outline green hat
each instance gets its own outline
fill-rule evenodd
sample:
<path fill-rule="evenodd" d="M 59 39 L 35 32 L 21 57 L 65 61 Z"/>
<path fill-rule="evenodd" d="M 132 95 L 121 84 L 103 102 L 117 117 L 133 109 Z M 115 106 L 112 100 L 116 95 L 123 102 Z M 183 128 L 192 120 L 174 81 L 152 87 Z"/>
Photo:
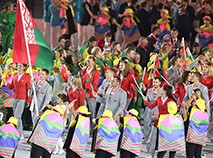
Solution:
<path fill-rule="evenodd" d="M 8 2 L 2 7 L 4 8 L 11 7 L 9 6 L 16 4 L 12 2 Z"/>

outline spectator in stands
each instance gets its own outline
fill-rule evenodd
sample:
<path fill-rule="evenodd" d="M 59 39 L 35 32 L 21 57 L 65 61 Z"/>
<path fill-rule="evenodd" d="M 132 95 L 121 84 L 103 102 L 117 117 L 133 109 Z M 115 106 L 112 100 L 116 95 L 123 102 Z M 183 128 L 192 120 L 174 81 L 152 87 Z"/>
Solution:
<path fill-rule="evenodd" d="M 139 43 L 137 47 L 136 48 L 136 52 L 140 54 L 140 57 L 141 59 L 139 64 L 141 65 L 143 69 L 146 67 L 149 60 L 149 53 L 146 48 L 147 47 L 149 42 L 146 37 L 142 37 L 139 39 Z"/>

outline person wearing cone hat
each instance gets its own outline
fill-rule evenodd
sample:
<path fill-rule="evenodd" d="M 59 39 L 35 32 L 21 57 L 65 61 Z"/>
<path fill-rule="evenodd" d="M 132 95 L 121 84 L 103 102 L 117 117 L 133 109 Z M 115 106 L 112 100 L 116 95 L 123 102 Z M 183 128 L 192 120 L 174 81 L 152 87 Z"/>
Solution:
<path fill-rule="evenodd" d="M 2 13 L 1 11 L 0 18 L 0 29 L 2 36 L 3 53 L 4 54 L 5 54 L 10 46 L 11 49 L 11 45 L 10 45 L 12 37 L 13 37 L 14 33 L 15 24 L 16 16 L 15 12 L 13 11 L 14 7 L 14 3 L 10 2 L 7 2 L 4 6 L 5 9 Z"/>
<path fill-rule="evenodd" d="M 158 125 L 159 132 L 158 139 L 158 152 L 157 157 L 159 158 L 163 158 L 166 152 L 169 151 L 169 156 L 170 158 L 174 158 L 177 151 L 181 151 L 184 152 L 185 150 L 185 141 L 184 126 L 183 121 L 181 115 L 177 114 L 177 105 L 174 101 L 170 101 L 167 106 L 169 114 L 164 114 L 160 115 Z"/>
<path fill-rule="evenodd" d="M 93 123 L 97 124 L 93 130 L 93 137 L 91 149 L 91 152 L 95 153 L 95 158 L 101 158 L 99 157 L 106 158 L 110 158 L 116 155 L 117 151 L 118 142 L 120 134 L 120 132 L 118 126 L 114 120 L 112 111 L 108 110 L 105 110 L 102 115 L 102 118 L 99 118 L 93 119 Z"/>
<path fill-rule="evenodd" d="M 160 29 L 160 33 L 159 37 L 162 41 L 163 39 L 163 38 L 166 34 L 170 34 L 170 32 L 173 27 L 173 23 L 172 19 L 169 15 L 169 11 L 167 9 L 163 9 L 160 11 L 161 15 L 161 19 L 158 20 L 157 23 L 159 25 Z"/>
<path fill-rule="evenodd" d="M 186 154 L 187 158 L 200 157 L 201 157 L 202 153 L 202 147 L 206 145 L 208 128 L 209 126 L 209 117 L 207 113 L 206 107 L 206 103 L 202 98 L 202 94 L 201 97 L 197 95 L 198 91 L 200 92 L 200 90 L 196 89 L 198 90 L 194 90 L 194 92 L 190 98 L 187 102 L 188 111 L 187 116 L 187 121 L 185 122 L 186 136 Z M 183 107 L 184 109 L 186 105 L 183 105 Z"/>
<path fill-rule="evenodd" d="M 6 125 L 1 126 L 0 129 L 0 158 L 8 157 L 6 158 L 14 157 L 14 154 L 17 147 L 20 142 L 21 135 L 20 134 L 16 128 L 16 127 L 18 124 L 18 119 L 14 117 L 10 117 Z"/>
<path fill-rule="evenodd" d="M 83 156 L 88 142 L 90 131 L 90 114 L 91 114 L 86 106 L 80 106 L 75 112 L 74 105 L 75 104 L 69 104 L 68 106 L 72 115 L 73 115 L 75 119 L 70 123 L 69 128 L 68 134 L 64 144 L 63 149 L 66 153 L 66 158 L 78 158 Z M 77 142 L 79 143 L 76 143 Z"/>
<path fill-rule="evenodd" d="M 137 110 L 133 109 L 131 109 L 128 111 L 125 112 L 127 113 L 125 117 L 121 117 L 122 113 L 120 113 L 113 118 L 116 120 L 116 121 L 121 123 L 120 127 L 121 133 L 119 140 L 118 149 L 118 150 L 120 153 L 120 158 L 134 158 L 139 156 L 140 155 L 140 151 L 142 147 L 143 132 L 142 131 L 139 120 L 138 114 L 139 114 Z"/>

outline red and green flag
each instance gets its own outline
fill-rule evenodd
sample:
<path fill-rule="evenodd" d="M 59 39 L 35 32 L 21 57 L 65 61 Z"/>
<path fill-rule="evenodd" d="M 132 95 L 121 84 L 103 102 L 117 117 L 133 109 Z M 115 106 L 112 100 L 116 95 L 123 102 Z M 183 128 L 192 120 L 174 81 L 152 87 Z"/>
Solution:
<path fill-rule="evenodd" d="M 109 65 L 108 67 L 107 63 L 104 69 L 105 73 L 109 68 Z"/>
<path fill-rule="evenodd" d="M 86 78 L 86 83 L 85 88 L 88 89 L 93 90 L 93 86 L 91 81 L 87 76 Z"/>
<path fill-rule="evenodd" d="M 65 83 L 63 82 L 67 83 L 68 81 L 68 77 L 66 68 L 65 66 L 59 74 L 59 79 L 61 83 Z"/>
<path fill-rule="evenodd" d="M 182 57 L 185 53 L 185 43 L 184 38 L 182 38 L 181 43 L 181 48 L 182 46 L 180 53 L 180 54 Z"/>
<path fill-rule="evenodd" d="M 137 86 L 136 88 L 135 84 L 131 84 L 131 89 L 132 87 L 133 91 L 136 91 L 137 93 Z"/>
<path fill-rule="evenodd" d="M 145 67 L 142 78 L 143 83 L 147 85 L 148 83 L 149 85 L 149 82 L 147 72 Z"/>
<path fill-rule="evenodd" d="M 15 26 L 14 41 L 13 60 L 16 64 L 17 63 L 29 64 L 27 52 L 27 44 L 29 47 L 29 49 L 31 61 L 32 66 L 35 66 L 41 68 L 45 68 L 49 70 L 52 70 L 53 66 L 53 58 L 51 50 L 43 36 L 33 18 L 29 11 L 22 0 L 17 0 L 17 4 L 16 21 Z"/>
<path fill-rule="evenodd" d="M 187 60 L 189 64 L 190 63 L 193 61 L 193 57 L 192 56 L 189 48 L 187 46 L 187 49 L 185 51 L 185 56 L 184 54 L 181 58 L 181 63 L 184 64 L 185 62 L 185 60 Z"/>

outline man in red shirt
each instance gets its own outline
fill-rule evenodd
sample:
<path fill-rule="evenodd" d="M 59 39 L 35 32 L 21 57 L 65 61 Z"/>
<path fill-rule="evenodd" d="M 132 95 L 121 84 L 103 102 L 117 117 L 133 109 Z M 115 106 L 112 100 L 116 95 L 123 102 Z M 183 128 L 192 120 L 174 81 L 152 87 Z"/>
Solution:
<path fill-rule="evenodd" d="M 21 117 L 26 103 L 26 100 L 30 98 L 27 97 L 28 90 L 30 86 L 31 82 L 30 83 L 31 78 L 30 75 L 25 72 L 26 64 L 21 64 L 19 63 L 17 67 L 18 72 L 13 75 L 12 82 L 11 84 L 7 83 L 6 86 L 10 89 L 12 90 L 13 89 L 12 99 L 13 101 L 13 108 L 14 118 L 15 116 L 18 120 L 18 124 L 17 128 L 20 133 L 22 136 L 23 139 L 23 129 Z"/>

